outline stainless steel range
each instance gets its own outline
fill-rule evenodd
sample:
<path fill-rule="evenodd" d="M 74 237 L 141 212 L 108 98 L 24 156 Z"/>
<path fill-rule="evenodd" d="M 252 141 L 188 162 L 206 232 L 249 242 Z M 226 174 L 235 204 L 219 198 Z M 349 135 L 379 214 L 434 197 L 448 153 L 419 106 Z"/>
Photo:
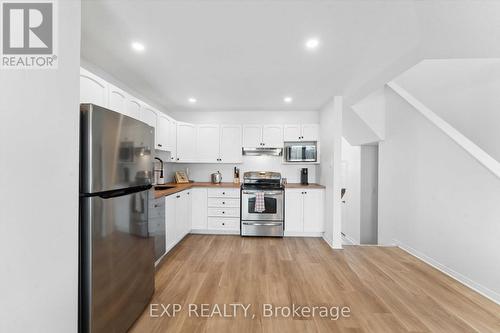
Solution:
<path fill-rule="evenodd" d="M 244 173 L 243 182 L 241 189 L 241 236 L 262 236 L 283 237 L 284 229 L 284 189 L 281 184 L 281 174 L 274 172 L 264 172 L 255 171 Z"/>

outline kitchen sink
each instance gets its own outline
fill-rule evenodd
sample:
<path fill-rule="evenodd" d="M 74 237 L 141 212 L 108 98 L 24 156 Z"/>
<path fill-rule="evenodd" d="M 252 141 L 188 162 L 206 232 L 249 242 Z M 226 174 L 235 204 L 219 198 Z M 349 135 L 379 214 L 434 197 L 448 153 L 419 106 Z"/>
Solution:
<path fill-rule="evenodd" d="M 155 185 L 154 188 L 156 190 L 165 190 L 175 188 L 175 186 L 169 185 Z"/>

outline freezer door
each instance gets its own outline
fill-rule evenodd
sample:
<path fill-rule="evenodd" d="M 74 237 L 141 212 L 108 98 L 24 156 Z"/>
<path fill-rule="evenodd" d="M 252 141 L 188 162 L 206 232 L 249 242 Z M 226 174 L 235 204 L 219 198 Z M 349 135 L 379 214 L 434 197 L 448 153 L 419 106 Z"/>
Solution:
<path fill-rule="evenodd" d="M 83 332 L 126 332 L 146 307 L 154 291 L 154 249 L 153 238 L 149 237 L 148 230 L 148 203 L 152 191 L 144 191 L 118 197 L 102 198 L 98 196 L 81 198 L 81 278 L 81 309 Z"/>
<path fill-rule="evenodd" d="M 153 175 L 154 133 L 154 128 L 138 120 L 92 104 L 81 104 L 80 109 L 80 193 L 95 193 L 143 185 L 151 184 Z"/>

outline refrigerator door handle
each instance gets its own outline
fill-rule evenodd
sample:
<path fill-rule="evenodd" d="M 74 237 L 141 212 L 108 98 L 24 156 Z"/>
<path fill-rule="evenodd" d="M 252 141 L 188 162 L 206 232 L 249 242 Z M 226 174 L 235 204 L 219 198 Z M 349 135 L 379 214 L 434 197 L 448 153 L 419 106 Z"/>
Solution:
<path fill-rule="evenodd" d="M 151 184 L 147 185 L 145 185 L 132 187 L 121 189 L 107 191 L 92 193 L 85 193 L 80 196 L 84 197 L 93 197 L 97 196 L 106 199 L 118 197 L 127 195 L 148 190 L 152 188 Z"/>

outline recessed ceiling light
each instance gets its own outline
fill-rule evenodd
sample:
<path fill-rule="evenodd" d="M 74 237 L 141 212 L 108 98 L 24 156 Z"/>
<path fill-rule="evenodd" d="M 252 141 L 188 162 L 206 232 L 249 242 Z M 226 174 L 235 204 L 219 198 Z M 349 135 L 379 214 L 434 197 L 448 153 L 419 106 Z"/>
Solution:
<path fill-rule="evenodd" d="M 311 38 L 306 41 L 305 45 L 307 49 L 312 50 L 317 49 L 320 43 L 320 42 L 318 38 Z"/>
<path fill-rule="evenodd" d="M 289 96 L 287 96 L 283 98 L 283 100 L 284 102 L 289 104 L 290 103 L 293 101 L 293 98 Z"/>
<path fill-rule="evenodd" d="M 191 97 L 188 99 L 189 103 L 193 104 L 197 102 L 197 99 L 193 97 Z"/>
<path fill-rule="evenodd" d="M 133 50 L 137 51 L 138 52 L 143 52 L 145 50 L 145 46 L 142 44 L 138 42 L 132 42 L 131 46 Z"/>

